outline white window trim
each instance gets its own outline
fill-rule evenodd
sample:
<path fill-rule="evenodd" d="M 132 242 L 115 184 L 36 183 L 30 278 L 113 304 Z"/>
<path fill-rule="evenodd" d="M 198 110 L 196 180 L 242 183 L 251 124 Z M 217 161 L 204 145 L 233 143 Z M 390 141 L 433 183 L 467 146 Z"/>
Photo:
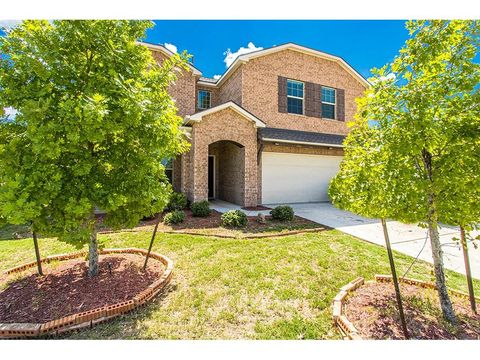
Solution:
<path fill-rule="evenodd" d="M 197 95 L 197 101 L 198 109 L 203 110 L 205 110 L 211 108 L 212 92 L 207 90 L 201 89 L 199 89 Z M 199 95 L 201 91 L 208 93 L 209 93 L 209 98 L 208 96 L 209 102 L 208 107 L 201 107 L 201 105 L 199 101 Z"/>
<path fill-rule="evenodd" d="M 324 86 L 323 85 L 321 90 L 323 93 L 323 89 L 333 90 L 334 91 L 335 103 L 328 102 L 323 100 L 323 95 L 321 103 L 323 104 L 332 105 L 334 106 L 334 114 L 333 118 L 324 118 L 327 119 L 332 120 L 336 120 L 337 116 L 337 92 L 335 88 L 328 87 Z M 322 117 L 323 119 L 323 115 L 322 113 Z"/>
<path fill-rule="evenodd" d="M 333 88 L 322 86 L 322 90 L 324 89 L 333 90 L 334 92 L 335 97 L 335 101 L 334 103 L 328 102 L 323 100 L 323 96 L 322 99 L 322 103 L 329 104 L 329 105 L 333 105 L 337 106 L 336 105 L 337 92 L 335 88 Z"/>
<path fill-rule="evenodd" d="M 305 115 L 305 83 L 301 81 L 287 78 L 287 90 L 286 88 L 287 96 L 287 112 L 288 114 L 297 115 Z M 302 112 L 301 114 L 288 112 L 288 98 L 301 99 L 302 101 Z M 294 96 L 292 95 L 288 95 L 288 84 L 289 80 L 291 82 L 301 83 L 303 85 L 303 89 L 302 94 L 303 92 L 303 97 Z"/>

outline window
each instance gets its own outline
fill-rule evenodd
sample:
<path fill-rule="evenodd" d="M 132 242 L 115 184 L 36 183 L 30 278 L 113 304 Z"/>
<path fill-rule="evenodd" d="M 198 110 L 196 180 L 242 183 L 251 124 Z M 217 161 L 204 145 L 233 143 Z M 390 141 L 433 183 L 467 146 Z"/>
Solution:
<path fill-rule="evenodd" d="M 322 117 L 325 118 L 331 119 L 335 119 L 335 109 L 336 97 L 336 93 L 335 89 L 324 87 L 322 87 Z"/>
<path fill-rule="evenodd" d="M 209 91 L 203 90 L 199 90 L 198 93 L 198 109 L 207 109 L 211 107 L 211 94 Z"/>
<path fill-rule="evenodd" d="M 287 79 L 287 112 L 295 114 L 304 114 L 303 108 L 304 98 L 304 84 L 303 82 Z"/>
<path fill-rule="evenodd" d="M 173 183 L 173 161 L 170 157 L 170 159 L 165 159 L 160 162 L 163 164 L 165 170 L 165 174 L 168 179 L 170 183 Z"/>

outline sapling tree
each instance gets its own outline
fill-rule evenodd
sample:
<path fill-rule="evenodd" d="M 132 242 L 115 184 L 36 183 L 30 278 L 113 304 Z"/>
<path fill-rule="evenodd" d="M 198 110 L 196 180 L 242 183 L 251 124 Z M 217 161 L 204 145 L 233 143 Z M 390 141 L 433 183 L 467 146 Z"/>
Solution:
<path fill-rule="evenodd" d="M 26 21 L 0 39 L 0 109 L 11 107 L 17 110 L 16 119 L 3 119 L 0 124 L 0 214 L 9 222 L 18 224 L 32 221 L 37 232 L 57 236 L 62 240 L 89 243 L 89 277 L 98 274 L 98 250 L 95 209 L 106 210 L 105 223 L 114 228 L 135 226 L 141 218 L 163 210 L 168 200 L 170 188 L 165 176 L 161 160 L 184 151 L 188 145 L 179 127 L 181 120 L 176 114 L 176 106 L 166 91 L 179 70 L 186 69 L 186 55 L 174 55 L 160 66 L 154 60 L 149 50 L 137 43 L 153 23 L 148 21 Z"/>
<path fill-rule="evenodd" d="M 364 115 L 368 114 L 367 108 L 372 97 L 372 90 L 367 90 L 366 96 L 358 101 L 358 112 L 352 129 L 344 143 L 345 151 L 344 158 L 340 166 L 340 170 L 332 181 L 329 188 L 329 195 L 333 204 L 338 207 L 369 218 L 380 218 L 384 234 L 400 318 L 405 338 L 409 338 L 395 265 L 387 228 L 386 218 L 396 217 L 398 211 L 403 211 L 401 206 L 409 203 L 403 200 L 405 192 L 395 192 L 401 189 L 407 190 L 410 184 L 403 182 L 398 182 L 401 178 L 398 173 L 402 168 L 401 164 L 405 160 L 393 155 L 383 141 L 385 135 L 382 128 L 370 126 L 368 120 Z"/>
<path fill-rule="evenodd" d="M 460 171 L 450 171 L 453 162 L 445 160 L 452 147 L 459 143 L 462 133 L 458 130 L 464 126 L 474 131 L 478 117 L 478 101 L 471 101 L 478 98 L 477 65 L 474 61 L 479 42 L 479 21 L 411 21 L 406 24 L 411 36 L 392 63 L 374 71 L 373 85 L 364 100 L 368 105 L 362 108 L 364 118 L 375 121 L 382 135 L 382 143 L 394 157 L 398 158 L 395 178 L 387 172 L 383 174 L 388 181 L 395 179 L 390 185 L 392 195 L 399 199 L 391 203 L 394 209 L 392 218 L 407 223 L 415 222 L 428 228 L 433 260 L 435 279 L 443 315 L 450 323 L 456 320 L 447 290 L 443 261 L 443 254 L 439 234 L 439 222 L 449 217 L 447 213 L 455 210 L 445 204 L 446 198 L 442 194 L 448 188 L 453 189 L 462 178 L 470 174 Z M 466 157 L 476 156 L 471 145 L 464 149 Z M 467 121 L 466 114 L 475 118 Z M 456 204 L 462 207 L 463 201 Z"/>

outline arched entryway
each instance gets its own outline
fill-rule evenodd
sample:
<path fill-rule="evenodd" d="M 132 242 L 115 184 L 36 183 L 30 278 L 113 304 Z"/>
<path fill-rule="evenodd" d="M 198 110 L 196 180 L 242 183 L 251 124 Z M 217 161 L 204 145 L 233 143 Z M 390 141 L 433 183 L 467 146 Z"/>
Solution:
<path fill-rule="evenodd" d="M 244 206 L 245 200 L 245 146 L 236 142 L 228 140 L 222 140 L 209 144 L 208 149 L 208 195 L 209 199 L 218 199 Z"/>

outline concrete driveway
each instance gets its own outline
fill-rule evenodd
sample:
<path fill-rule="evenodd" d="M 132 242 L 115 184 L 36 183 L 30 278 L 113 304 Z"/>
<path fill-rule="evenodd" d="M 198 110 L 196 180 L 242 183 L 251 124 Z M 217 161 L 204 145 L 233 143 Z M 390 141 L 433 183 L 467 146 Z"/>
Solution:
<path fill-rule="evenodd" d="M 385 246 L 382 227 L 379 220 L 375 220 L 361 217 L 349 212 L 337 209 L 330 203 L 306 203 L 302 204 L 291 204 L 296 214 L 297 215 L 316 222 L 336 229 L 364 240 L 383 246 Z M 420 253 L 419 258 L 428 262 L 432 263 L 431 249 L 429 240 L 427 238 L 427 230 L 414 225 L 409 225 L 394 221 L 388 221 L 387 224 L 393 249 L 405 254 L 415 257 Z M 440 230 L 440 235 L 443 251 L 444 249 L 444 264 L 446 268 L 465 274 L 463 254 L 457 242 L 452 240 L 453 236 L 459 238 L 460 235 L 457 229 L 450 227 L 442 227 Z M 469 248 L 472 273 L 474 277 L 480 279 L 480 248 L 476 249 L 469 243 Z"/>

